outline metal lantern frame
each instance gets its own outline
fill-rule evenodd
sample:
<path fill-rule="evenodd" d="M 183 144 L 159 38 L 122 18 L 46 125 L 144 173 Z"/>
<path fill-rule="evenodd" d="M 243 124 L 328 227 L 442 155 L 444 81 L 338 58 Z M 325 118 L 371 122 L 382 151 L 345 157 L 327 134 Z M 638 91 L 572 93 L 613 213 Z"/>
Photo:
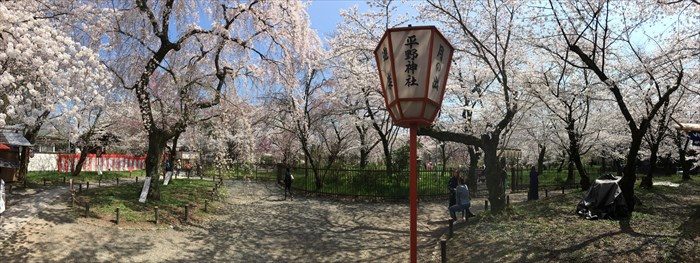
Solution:
<path fill-rule="evenodd" d="M 454 48 L 438 30 L 435 26 L 410 26 L 387 29 L 374 51 L 375 59 L 378 66 L 378 72 L 381 82 L 382 94 L 389 113 L 395 125 L 408 128 L 414 125 L 419 126 L 430 126 L 439 114 L 446 89 L 446 85 L 452 59 L 454 52 Z M 440 38 L 441 42 L 447 45 L 451 49 L 447 57 L 445 70 L 439 84 L 439 97 L 438 101 L 429 98 L 430 82 L 430 78 L 432 67 L 428 67 L 425 77 L 424 82 L 419 84 L 424 90 L 423 97 L 405 98 L 399 97 L 399 90 L 398 85 L 389 92 L 393 92 L 393 101 L 389 101 L 389 96 L 387 96 L 387 83 L 386 83 L 380 67 L 380 49 L 386 39 L 389 47 L 388 52 L 392 78 L 395 84 L 397 79 L 395 57 L 391 33 L 395 32 L 410 31 L 417 31 L 419 30 L 430 30 L 430 34 L 427 61 L 432 61 L 434 54 L 433 54 L 435 38 Z M 421 102 L 420 117 L 405 117 L 403 109 L 406 106 L 401 102 Z M 427 105 L 432 105 L 434 109 L 427 119 L 425 116 Z"/>

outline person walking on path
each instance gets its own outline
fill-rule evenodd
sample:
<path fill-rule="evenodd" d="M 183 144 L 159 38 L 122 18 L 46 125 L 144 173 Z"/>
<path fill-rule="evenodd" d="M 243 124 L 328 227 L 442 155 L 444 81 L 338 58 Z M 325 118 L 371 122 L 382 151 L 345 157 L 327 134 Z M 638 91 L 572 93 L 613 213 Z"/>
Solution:
<path fill-rule="evenodd" d="M 456 204 L 456 196 L 455 191 L 458 185 L 459 175 L 459 171 L 454 169 L 448 183 L 448 188 L 450 192 L 449 203 L 448 208 Z"/>
<path fill-rule="evenodd" d="M 539 199 L 538 188 L 539 184 L 538 177 L 538 173 L 535 167 L 533 166 L 532 165 L 530 172 L 529 178 L 530 180 L 528 196 L 527 201 L 533 200 L 537 200 Z"/>
<path fill-rule="evenodd" d="M 456 188 L 456 198 L 457 204 L 449 207 L 449 210 L 451 218 L 456 221 L 457 220 L 456 216 L 456 212 L 460 211 L 462 212 L 462 216 L 465 220 L 469 217 L 475 216 L 470 212 L 470 202 L 469 191 L 467 186 L 464 180 L 460 178 L 459 180 L 459 184 Z"/>
<path fill-rule="evenodd" d="M 290 171 L 290 168 L 286 168 L 286 171 L 284 177 L 284 187 L 285 201 L 287 197 L 287 193 L 289 193 L 290 199 L 293 200 L 293 197 L 291 189 L 292 182 L 294 178 L 293 177 Z"/>

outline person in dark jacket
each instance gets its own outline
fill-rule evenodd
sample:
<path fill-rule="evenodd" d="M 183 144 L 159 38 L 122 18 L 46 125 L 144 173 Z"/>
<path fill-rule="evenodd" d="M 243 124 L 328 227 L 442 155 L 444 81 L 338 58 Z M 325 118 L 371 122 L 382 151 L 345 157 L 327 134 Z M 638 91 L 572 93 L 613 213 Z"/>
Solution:
<path fill-rule="evenodd" d="M 458 170 L 453 170 L 452 175 L 449 180 L 448 184 L 448 188 L 450 192 L 449 203 L 448 208 L 456 204 L 456 195 L 455 191 L 458 185 L 459 175 L 459 174 Z"/>
<path fill-rule="evenodd" d="M 538 177 L 538 173 L 535 167 L 533 166 L 532 165 L 529 177 L 530 181 L 529 188 L 528 197 L 528 201 L 531 200 L 537 200 L 539 199 L 538 190 L 539 182 Z"/>
<path fill-rule="evenodd" d="M 289 193 L 290 199 L 293 200 L 293 197 L 291 189 L 292 181 L 293 180 L 293 176 L 291 175 L 290 168 L 286 168 L 286 171 L 284 177 L 284 183 L 285 199 L 285 201 L 287 197 L 287 193 Z"/>
<path fill-rule="evenodd" d="M 470 211 L 470 199 L 469 190 L 464 180 L 460 178 L 459 180 L 459 184 L 456 188 L 455 193 L 456 191 L 456 198 L 457 204 L 450 206 L 449 210 L 451 218 L 456 221 L 457 220 L 456 216 L 456 212 L 461 211 L 462 213 L 462 217 L 466 220 L 467 217 L 475 216 Z"/>

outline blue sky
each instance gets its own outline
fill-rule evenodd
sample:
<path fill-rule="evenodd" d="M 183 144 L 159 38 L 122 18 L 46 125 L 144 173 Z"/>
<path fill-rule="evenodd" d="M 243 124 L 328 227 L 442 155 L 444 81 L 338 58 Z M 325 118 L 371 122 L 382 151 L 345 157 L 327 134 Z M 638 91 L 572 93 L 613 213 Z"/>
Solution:
<path fill-rule="evenodd" d="M 321 39 L 326 39 L 333 31 L 337 24 L 341 19 L 339 13 L 341 9 L 346 9 L 352 6 L 357 5 L 362 10 L 366 10 L 368 7 L 365 0 L 315 0 L 310 4 L 308 11 L 311 21 L 312 28 L 316 29 Z"/>

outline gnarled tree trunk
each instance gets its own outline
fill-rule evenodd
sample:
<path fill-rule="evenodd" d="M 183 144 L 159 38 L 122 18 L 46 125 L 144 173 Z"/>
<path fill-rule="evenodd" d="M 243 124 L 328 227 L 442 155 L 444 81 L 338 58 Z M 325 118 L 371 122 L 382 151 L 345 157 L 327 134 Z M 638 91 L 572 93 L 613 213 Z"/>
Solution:
<path fill-rule="evenodd" d="M 652 144 L 650 148 L 650 152 L 649 167 L 647 174 L 642 180 L 639 186 L 649 189 L 653 187 L 653 173 L 655 173 L 658 156 L 658 151 L 659 145 L 657 144 Z"/>
<path fill-rule="evenodd" d="M 489 194 L 488 200 L 491 205 L 491 211 L 501 211 L 505 206 L 505 188 L 503 183 L 505 179 L 504 175 L 506 174 L 505 167 L 500 164 L 497 153 L 497 149 L 499 140 L 498 136 L 494 136 L 489 139 L 487 135 L 481 136 L 482 143 L 481 147 L 484 153 L 484 162 L 486 166 L 485 175 L 486 173 L 486 181 Z"/>
<path fill-rule="evenodd" d="M 160 200 L 160 188 L 159 183 L 160 175 L 163 174 L 163 168 L 162 166 L 164 158 L 163 154 L 166 148 L 166 144 L 169 139 L 166 134 L 158 131 L 150 131 L 148 138 L 149 139 L 146 161 L 146 175 L 151 178 L 150 189 L 148 197 L 154 200 Z"/>
<path fill-rule="evenodd" d="M 72 172 L 71 176 L 78 176 L 82 170 L 84 164 L 91 148 L 92 147 L 84 146 L 82 148 L 81 146 L 81 151 L 77 164 L 76 164 L 74 169 Z"/>
<path fill-rule="evenodd" d="M 467 148 L 469 155 L 469 161 L 468 176 L 467 181 L 468 187 L 471 191 L 472 196 L 476 196 L 476 192 L 479 190 L 476 188 L 477 184 L 477 176 L 476 171 L 478 166 L 478 162 L 480 158 L 480 153 L 478 152 L 476 147 L 472 146 L 468 146 Z"/>

